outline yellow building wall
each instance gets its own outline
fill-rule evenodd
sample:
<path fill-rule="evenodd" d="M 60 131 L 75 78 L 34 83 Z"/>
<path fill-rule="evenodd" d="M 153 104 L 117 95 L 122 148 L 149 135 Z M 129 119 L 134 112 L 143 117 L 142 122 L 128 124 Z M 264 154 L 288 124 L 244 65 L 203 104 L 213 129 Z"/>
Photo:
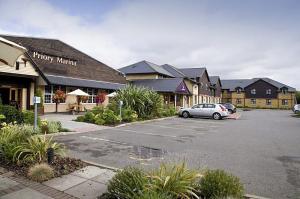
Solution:
<path fill-rule="evenodd" d="M 147 79 L 158 79 L 158 75 L 156 74 L 143 74 L 129 75 L 130 74 L 126 75 L 126 80 L 130 81 L 131 80 Z"/>

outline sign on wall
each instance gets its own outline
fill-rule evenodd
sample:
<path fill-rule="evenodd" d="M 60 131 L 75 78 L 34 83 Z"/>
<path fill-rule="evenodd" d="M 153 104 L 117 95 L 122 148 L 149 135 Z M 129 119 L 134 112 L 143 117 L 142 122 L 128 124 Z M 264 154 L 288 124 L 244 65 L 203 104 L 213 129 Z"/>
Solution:
<path fill-rule="evenodd" d="M 53 56 L 37 52 L 34 51 L 33 54 L 33 58 L 35 58 L 47 61 L 51 63 L 57 63 L 61 64 L 70 65 L 76 66 L 77 65 L 77 61 L 66 58 L 55 56 Z"/>

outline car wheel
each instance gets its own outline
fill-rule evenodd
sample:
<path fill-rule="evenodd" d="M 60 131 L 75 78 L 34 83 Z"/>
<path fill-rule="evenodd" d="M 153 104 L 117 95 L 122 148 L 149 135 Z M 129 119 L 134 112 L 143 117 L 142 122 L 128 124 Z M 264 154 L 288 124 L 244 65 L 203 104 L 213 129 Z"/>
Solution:
<path fill-rule="evenodd" d="M 216 120 L 220 120 L 221 119 L 221 115 L 218 113 L 214 113 L 213 115 L 213 119 Z"/>
<path fill-rule="evenodd" d="M 229 109 L 228 108 L 228 112 L 231 114 L 233 114 L 233 110 Z"/>
<path fill-rule="evenodd" d="M 297 109 L 295 112 L 295 114 L 296 114 L 300 113 Z"/>
<path fill-rule="evenodd" d="M 188 118 L 189 117 L 189 113 L 186 111 L 185 110 L 182 114 L 182 115 L 184 118 Z"/>

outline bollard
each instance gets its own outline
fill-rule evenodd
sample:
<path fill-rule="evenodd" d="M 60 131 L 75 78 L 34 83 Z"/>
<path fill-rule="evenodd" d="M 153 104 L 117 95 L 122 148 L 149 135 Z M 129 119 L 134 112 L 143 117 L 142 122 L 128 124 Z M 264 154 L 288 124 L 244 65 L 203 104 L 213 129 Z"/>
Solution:
<path fill-rule="evenodd" d="M 52 164 L 52 163 L 54 159 L 54 149 L 52 148 L 48 148 L 47 151 L 47 156 L 48 164 Z"/>

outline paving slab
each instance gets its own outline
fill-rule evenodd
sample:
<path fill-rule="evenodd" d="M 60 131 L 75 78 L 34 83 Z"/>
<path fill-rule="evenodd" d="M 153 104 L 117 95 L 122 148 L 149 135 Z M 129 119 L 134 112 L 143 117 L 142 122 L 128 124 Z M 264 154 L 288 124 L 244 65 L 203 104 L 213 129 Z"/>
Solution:
<path fill-rule="evenodd" d="M 24 189 L 2 196 L 1 199 L 53 199 L 53 198 L 46 195 L 42 194 L 41 193 L 29 188 L 24 188 Z"/>
<path fill-rule="evenodd" d="M 65 191 L 65 193 L 83 199 L 95 199 L 99 196 L 103 194 L 107 189 L 105 184 L 104 186 L 104 184 L 89 180 L 87 180 L 87 181 L 71 188 Z"/>
<path fill-rule="evenodd" d="M 88 179 L 90 179 L 97 176 L 102 174 L 106 172 L 107 171 L 106 169 L 102 169 L 98 167 L 92 166 L 87 166 L 83 168 L 72 173 L 70 174 L 77 176 Z"/>
<path fill-rule="evenodd" d="M 91 179 L 94 181 L 99 182 L 105 184 L 107 184 L 109 180 L 113 178 L 113 176 L 117 173 L 115 172 L 110 170 L 106 170 L 106 172 L 97 176 Z"/>
<path fill-rule="evenodd" d="M 84 178 L 79 177 L 74 175 L 64 175 L 64 176 L 52 179 L 43 183 L 45 185 L 61 191 L 63 191 L 79 184 L 87 180 Z"/>
<path fill-rule="evenodd" d="M 18 185 L 19 183 L 16 182 L 6 177 L 2 176 L 0 176 L 0 191 L 3 190 L 7 189 L 14 186 Z"/>

